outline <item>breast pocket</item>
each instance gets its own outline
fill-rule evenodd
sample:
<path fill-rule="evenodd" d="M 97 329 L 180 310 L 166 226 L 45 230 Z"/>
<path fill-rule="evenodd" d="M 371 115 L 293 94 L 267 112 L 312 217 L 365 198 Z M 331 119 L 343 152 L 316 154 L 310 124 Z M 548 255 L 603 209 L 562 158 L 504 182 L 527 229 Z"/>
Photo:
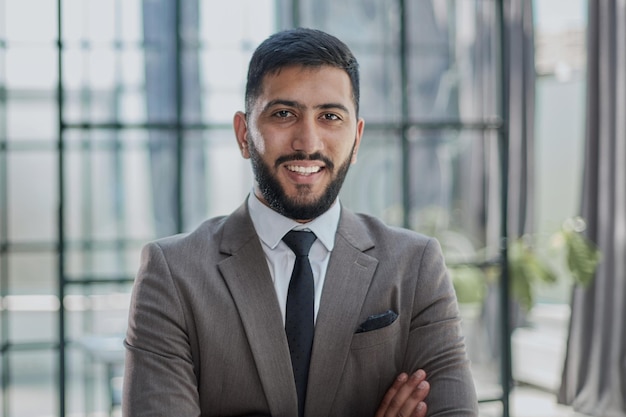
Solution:
<path fill-rule="evenodd" d="M 354 333 L 351 348 L 353 350 L 357 350 L 370 348 L 387 343 L 394 344 L 397 334 L 400 330 L 400 319 L 398 319 L 389 325 L 375 330 L 364 332 Z"/>

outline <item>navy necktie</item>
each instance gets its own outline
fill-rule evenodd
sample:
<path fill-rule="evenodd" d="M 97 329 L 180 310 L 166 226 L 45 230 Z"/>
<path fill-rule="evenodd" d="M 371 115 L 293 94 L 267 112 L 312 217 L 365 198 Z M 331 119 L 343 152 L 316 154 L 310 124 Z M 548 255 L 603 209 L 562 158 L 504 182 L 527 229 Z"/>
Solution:
<path fill-rule="evenodd" d="M 285 328 L 290 351 L 298 400 L 299 417 L 303 416 L 310 361 L 314 331 L 314 280 L 308 256 L 311 247 L 316 238 L 313 232 L 299 231 L 291 231 L 284 236 L 283 240 L 295 254 L 296 258 L 288 290 L 286 312 Z"/>

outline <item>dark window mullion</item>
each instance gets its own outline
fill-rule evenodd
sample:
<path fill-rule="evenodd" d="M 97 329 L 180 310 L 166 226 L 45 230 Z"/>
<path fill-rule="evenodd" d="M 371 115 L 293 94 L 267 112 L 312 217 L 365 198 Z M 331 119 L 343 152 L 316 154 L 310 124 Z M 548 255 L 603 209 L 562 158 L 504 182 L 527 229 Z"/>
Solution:
<path fill-rule="evenodd" d="M 65 312 L 63 305 L 65 293 L 65 181 L 64 136 L 65 132 L 64 125 L 64 95 L 63 75 L 62 12 L 62 0 L 57 0 L 57 94 L 58 130 L 57 168 L 58 182 L 58 207 L 57 211 L 58 219 L 58 292 L 60 304 L 58 315 L 58 356 L 59 360 L 58 367 L 58 408 L 60 417 L 65 416 L 66 406 L 66 344 Z"/>

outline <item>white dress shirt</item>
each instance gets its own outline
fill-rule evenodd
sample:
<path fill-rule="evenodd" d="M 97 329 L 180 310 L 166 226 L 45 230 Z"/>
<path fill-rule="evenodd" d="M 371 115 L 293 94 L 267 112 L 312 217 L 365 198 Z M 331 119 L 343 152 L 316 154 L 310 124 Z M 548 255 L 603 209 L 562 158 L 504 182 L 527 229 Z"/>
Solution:
<path fill-rule="evenodd" d="M 295 255 L 282 239 L 285 234 L 291 230 L 305 230 L 313 232 L 317 238 L 309 251 L 309 259 L 313 273 L 315 289 L 314 314 L 316 319 L 318 311 L 327 268 L 334 242 L 340 216 L 340 205 L 338 200 L 325 213 L 313 220 L 304 224 L 285 217 L 260 202 L 252 191 L 248 199 L 248 206 L 251 218 L 265 254 L 284 322 L 286 311 L 286 305 L 289 282 L 295 261 Z"/>

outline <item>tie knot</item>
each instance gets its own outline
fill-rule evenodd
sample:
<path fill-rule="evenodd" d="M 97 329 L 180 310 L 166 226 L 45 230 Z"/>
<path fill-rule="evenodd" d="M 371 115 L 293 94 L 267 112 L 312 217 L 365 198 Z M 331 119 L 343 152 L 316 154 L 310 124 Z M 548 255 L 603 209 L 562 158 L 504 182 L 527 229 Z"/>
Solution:
<path fill-rule="evenodd" d="M 308 256 L 310 248 L 316 239 L 316 235 L 312 232 L 304 231 L 294 231 L 292 230 L 285 235 L 282 239 L 297 256 Z"/>

